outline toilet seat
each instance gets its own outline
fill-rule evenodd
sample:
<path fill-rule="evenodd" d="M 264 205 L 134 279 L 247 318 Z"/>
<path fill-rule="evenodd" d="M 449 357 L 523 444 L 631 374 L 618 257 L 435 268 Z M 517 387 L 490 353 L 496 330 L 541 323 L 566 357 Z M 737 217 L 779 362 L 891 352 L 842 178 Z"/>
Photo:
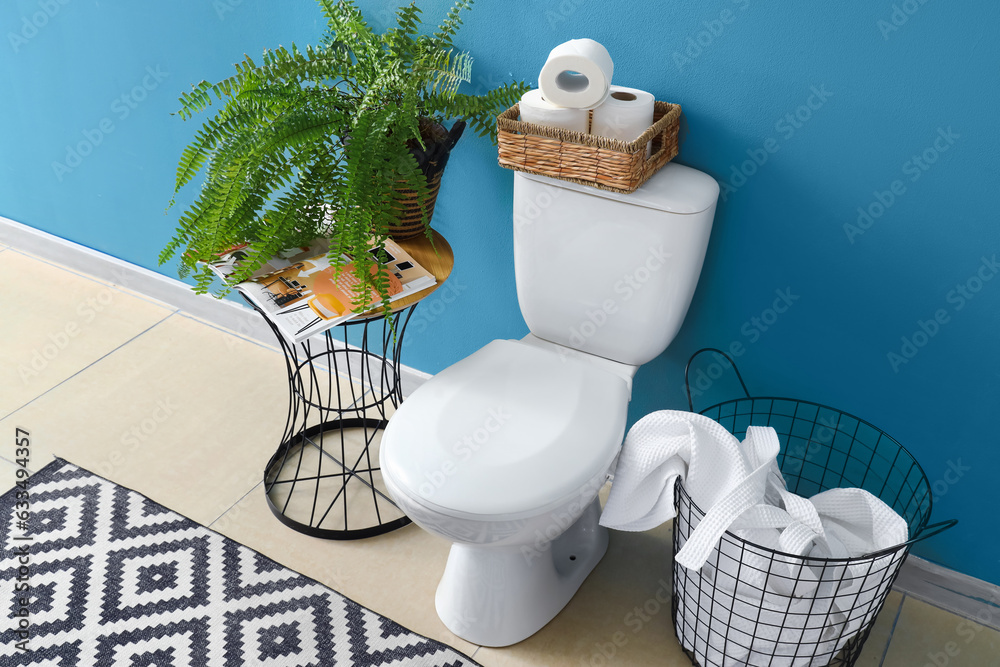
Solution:
<path fill-rule="evenodd" d="M 496 340 L 432 378 L 407 398 L 389 421 L 381 443 L 381 471 L 393 485 L 415 501 L 445 514 L 510 519 L 534 514 L 573 495 L 611 466 L 624 436 L 629 389 L 624 378 L 583 359 L 561 355 L 555 345 L 551 349 L 509 340 Z"/>

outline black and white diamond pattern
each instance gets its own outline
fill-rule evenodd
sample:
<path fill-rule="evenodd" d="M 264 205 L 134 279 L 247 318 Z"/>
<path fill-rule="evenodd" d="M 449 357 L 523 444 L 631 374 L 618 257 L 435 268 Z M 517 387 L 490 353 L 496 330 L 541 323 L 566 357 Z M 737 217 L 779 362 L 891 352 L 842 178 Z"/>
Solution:
<path fill-rule="evenodd" d="M 19 534 L 14 516 L 15 491 L 0 496 L 0 540 L 5 556 L 0 562 L 0 581 L 7 584 L 0 595 L 0 665 L 44 667 L 189 667 L 199 666 L 324 667 L 332 665 L 423 667 L 473 667 L 476 663 L 445 645 L 419 636 L 312 580 L 290 570 L 147 499 L 59 459 L 30 478 L 31 524 L 29 592 L 17 591 Z M 31 634 L 24 652 L 16 647 L 19 598 L 28 594 Z"/>

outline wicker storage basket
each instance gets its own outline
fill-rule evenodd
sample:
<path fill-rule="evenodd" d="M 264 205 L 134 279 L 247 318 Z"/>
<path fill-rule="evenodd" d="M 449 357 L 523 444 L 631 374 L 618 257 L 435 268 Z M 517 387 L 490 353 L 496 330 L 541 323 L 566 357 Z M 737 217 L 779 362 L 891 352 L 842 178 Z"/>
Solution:
<path fill-rule="evenodd" d="M 657 101 L 654 105 L 654 123 L 634 141 L 630 142 L 519 121 L 519 105 L 513 106 L 498 116 L 499 164 L 505 168 L 548 176 L 616 192 L 633 193 L 655 172 L 677 155 L 679 122 L 681 109 L 679 105 Z M 652 154 L 646 158 L 646 144 L 652 140 Z"/>

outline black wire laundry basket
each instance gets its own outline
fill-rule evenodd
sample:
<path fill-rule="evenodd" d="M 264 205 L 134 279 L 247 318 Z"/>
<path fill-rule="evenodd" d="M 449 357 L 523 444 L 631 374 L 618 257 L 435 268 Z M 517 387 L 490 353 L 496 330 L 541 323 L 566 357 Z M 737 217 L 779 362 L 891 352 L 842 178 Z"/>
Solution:
<path fill-rule="evenodd" d="M 778 462 L 789 491 L 805 497 L 833 488 L 856 487 L 873 493 L 906 520 L 911 538 L 903 544 L 861 557 L 844 559 L 809 558 L 780 552 L 751 543 L 727 531 L 703 568 L 691 571 L 673 561 L 672 618 L 677 639 L 692 662 L 701 667 L 757 666 L 780 667 L 854 666 L 876 619 L 912 545 L 958 523 L 954 520 L 928 525 L 932 507 L 931 489 L 924 471 L 910 453 L 889 435 L 862 419 L 816 403 L 785 398 L 751 397 L 733 360 L 723 352 L 708 347 L 693 354 L 684 371 L 689 405 L 694 412 L 688 373 L 697 355 L 712 351 L 730 364 L 746 396 L 700 410 L 742 440 L 749 426 L 771 426 L 782 444 Z M 679 481 L 675 488 L 676 515 L 672 547 L 675 556 L 704 516 Z"/>

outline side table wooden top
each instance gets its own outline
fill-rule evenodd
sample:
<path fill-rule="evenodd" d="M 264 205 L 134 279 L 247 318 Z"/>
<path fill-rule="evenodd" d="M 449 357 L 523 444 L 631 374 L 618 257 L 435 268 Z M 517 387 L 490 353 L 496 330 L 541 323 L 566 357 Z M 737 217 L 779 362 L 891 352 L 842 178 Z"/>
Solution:
<path fill-rule="evenodd" d="M 397 241 L 398 244 L 435 277 L 437 281 L 435 285 L 392 302 L 391 312 L 397 312 L 406 308 L 429 296 L 445 282 L 453 269 L 454 261 L 453 250 L 445 238 L 438 232 L 432 229 L 433 245 L 427 237 L 422 235 L 412 239 Z M 381 309 L 375 309 L 357 317 L 359 319 L 381 314 Z"/>

